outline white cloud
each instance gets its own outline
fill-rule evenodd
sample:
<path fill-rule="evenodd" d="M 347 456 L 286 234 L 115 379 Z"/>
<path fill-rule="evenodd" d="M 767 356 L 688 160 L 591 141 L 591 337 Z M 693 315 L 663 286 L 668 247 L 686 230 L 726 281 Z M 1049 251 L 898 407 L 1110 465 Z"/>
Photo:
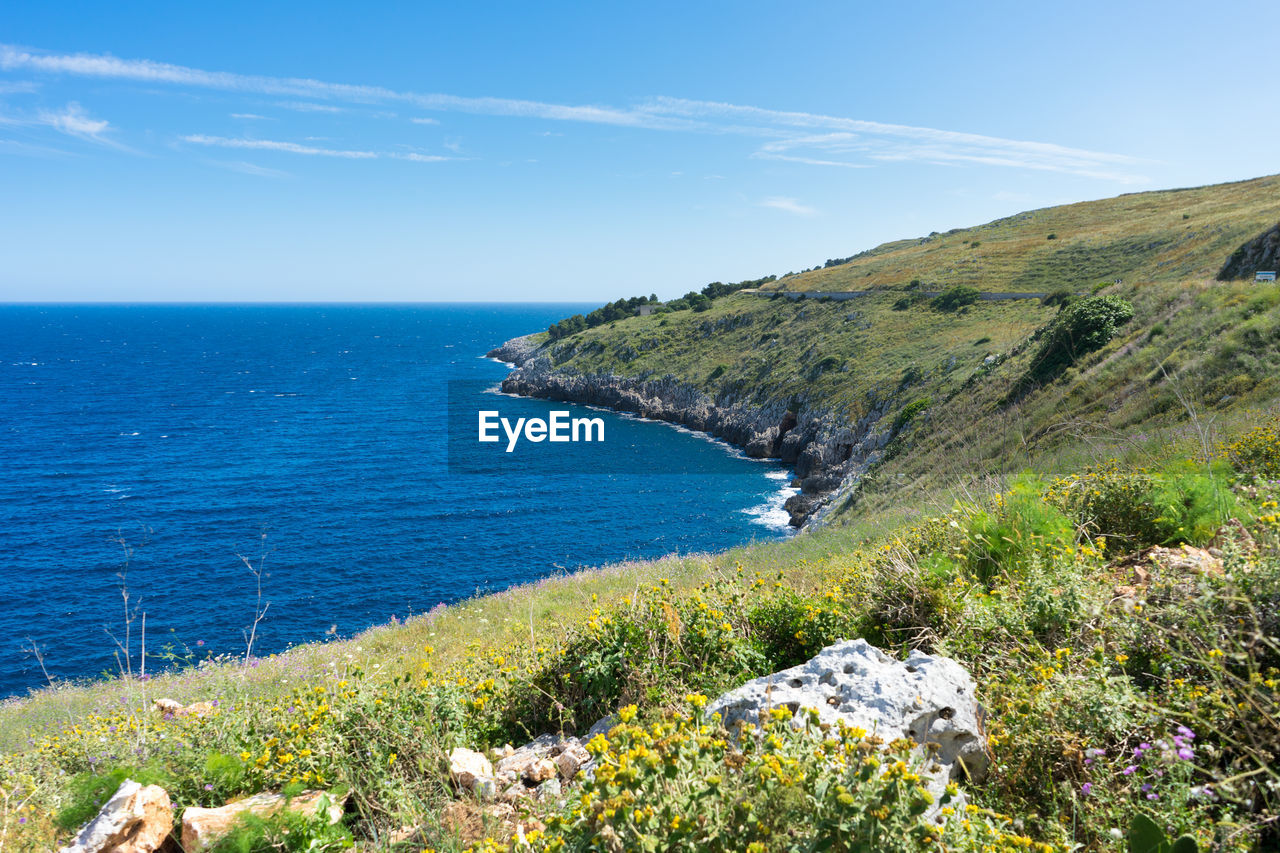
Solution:
<path fill-rule="evenodd" d="M 380 152 L 361 150 L 348 150 L 305 145 L 287 141 L 223 137 L 200 134 L 181 136 L 182 141 L 198 145 L 223 148 L 268 151 L 302 155 L 358 160 L 391 159 L 424 163 L 432 163 L 452 160 L 457 158 L 413 152 Z"/>
<path fill-rule="evenodd" d="M 109 127 L 108 120 L 92 119 L 77 102 L 70 102 L 61 112 L 40 111 L 38 121 L 66 134 L 96 141 L 104 141 L 100 137 Z"/>
<path fill-rule="evenodd" d="M 818 211 L 811 207 L 802 204 L 794 198 L 780 197 L 772 197 L 760 202 L 759 206 L 770 208 L 805 217 L 817 215 Z"/>
<path fill-rule="evenodd" d="M 299 112 L 326 113 L 337 113 L 346 112 L 343 108 L 331 105 L 314 103 L 315 102 L 289 101 L 275 103 L 277 106 Z"/>
<path fill-rule="evenodd" d="M 229 117 L 242 120 L 268 120 L 268 117 L 251 113 L 231 113 Z"/>
<path fill-rule="evenodd" d="M 433 118 L 419 117 L 413 117 L 409 120 L 413 123 L 423 125 L 439 125 L 439 120 Z"/>
<path fill-rule="evenodd" d="M 368 151 L 332 149 L 301 145 L 293 142 L 257 139 L 231 138 L 196 134 L 180 137 L 183 141 L 195 144 L 229 148 L 276 151 L 304 155 L 332 157 L 350 159 L 377 159 L 378 153 Z"/>
<path fill-rule="evenodd" d="M 457 158 L 438 155 L 427 155 L 416 153 L 399 153 L 388 155 L 395 158 L 413 162 L 420 162 L 429 163 L 449 161 Z"/>
<path fill-rule="evenodd" d="M 132 80 L 306 99 L 285 102 L 289 107 L 332 112 L 342 108 L 315 100 L 348 104 L 403 103 L 422 109 L 677 131 L 754 136 L 768 140 L 753 153 L 752 157 L 824 167 L 866 168 L 878 163 L 915 162 L 949 165 L 981 165 L 1020 169 L 1053 171 L 1133 184 L 1146 179 L 1132 173 L 1143 161 L 1125 155 L 973 133 L 718 102 L 659 96 L 630 107 L 560 104 L 514 99 L 400 91 L 378 86 L 334 83 L 305 78 L 283 78 L 209 71 L 147 60 L 126 60 L 107 55 L 46 53 L 0 44 L 0 69 Z M 410 119 L 420 124 L 432 119 Z"/>

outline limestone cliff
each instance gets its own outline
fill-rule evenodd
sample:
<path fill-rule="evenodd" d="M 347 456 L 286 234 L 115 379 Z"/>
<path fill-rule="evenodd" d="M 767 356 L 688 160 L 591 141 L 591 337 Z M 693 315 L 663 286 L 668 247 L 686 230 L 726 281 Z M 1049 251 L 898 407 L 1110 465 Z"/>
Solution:
<path fill-rule="evenodd" d="M 799 411 L 791 411 L 786 400 L 760 404 L 745 402 L 730 392 L 714 397 L 673 376 L 641 379 L 613 374 L 580 374 L 555 369 L 545 350 L 528 337 L 510 340 L 487 355 L 516 365 L 516 369 L 501 383 L 503 392 L 604 407 L 653 419 L 675 423 L 724 439 L 754 458 L 777 459 L 794 468 L 802 490 L 786 503 L 792 524 L 798 527 L 823 515 L 841 484 L 864 473 L 880 456 L 890 436 L 881 423 L 889 408 L 888 402 L 874 408 L 856 423 L 848 423 L 826 410 L 801 407 Z"/>
<path fill-rule="evenodd" d="M 1280 265 L 1280 223 L 1279 223 L 1240 246 L 1231 256 L 1219 272 L 1217 278 L 1221 281 L 1252 278 L 1256 272 L 1264 270 L 1275 271 Z"/>

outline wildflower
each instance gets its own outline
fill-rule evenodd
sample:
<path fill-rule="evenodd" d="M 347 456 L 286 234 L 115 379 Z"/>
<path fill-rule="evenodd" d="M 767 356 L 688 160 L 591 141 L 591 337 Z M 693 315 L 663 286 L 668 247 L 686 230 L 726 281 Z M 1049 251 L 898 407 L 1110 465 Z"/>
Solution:
<path fill-rule="evenodd" d="M 1177 752 L 1178 757 L 1183 760 L 1191 760 L 1194 756 L 1193 750 L 1188 747 L 1184 746 L 1179 748 Z"/>
<path fill-rule="evenodd" d="M 1137 765 L 1130 765 L 1123 769 L 1122 773 L 1127 776 L 1133 774 L 1137 769 Z"/>
<path fill-rule="evenodd" d="M 1093 787 L 1091 782 L 1087 782 L 1082 785 L 1081 790 L 1084 795 L 1089 795 Z"/>

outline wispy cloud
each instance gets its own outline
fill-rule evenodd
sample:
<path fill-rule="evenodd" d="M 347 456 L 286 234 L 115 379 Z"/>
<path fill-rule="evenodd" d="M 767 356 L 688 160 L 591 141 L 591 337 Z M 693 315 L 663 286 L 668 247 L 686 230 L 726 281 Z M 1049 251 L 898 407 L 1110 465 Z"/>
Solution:
<path fill-rule="evenodd" d="M 39 113 L 40 122 L 66 134 L 102 142 L 101 136 L 110 126 L 107 120 L 91 118 L 78 102 L 71 102 L 59 112 L 43 111 Z"/>
<path fill-rule="evenodd" d="M 181 137 L 182 141 L 194 144 L 227 148 L 274 151 L 303 155 L 331 157 L 350 159 L 375 159 L 379 156 L 376 152 L 368 151 L 334 149 L 308 146 L 286 141 L 255 139 L 233 138 L 196 134 Z"/>
<path fill-rule="evenodd" d="M 59 110 L 41 110 L 34 114 L 26 113 L 15 115 L 0 115 L 0 125 L 31 128 L 46 127 L 65 135 L 125 150 L 131 150 L 105 135 L 111 128 L 109 121 L 91 117 L 79 103 L 72 101 Z"/>
<path fill-rule="evenodd" d="M 458 158 L 414 152 L 386 152 L 340 149 L 301 144 L 289 141 L 225 137 L 199 134 L 181 136 L 181 141 L 196 145 L 234 149 L 268 151 L 299 155 L 358 160 L 388 159 L 424 163 L 432 163 L 450 161 Z"/>
<path fill-rule="evenodd" d="M 231 113 L 229 117 L 242 120 L 268 120 L 268 117 L 252 113 Z"/>
<path fill-rule="evenodd" d="M 340 113 L 345 111 L 343 108 L 332 105 L 301 101 L 285 101 L 281 102 L 276 102 L 276 106 L 299 112 L 326 113 Z"/>
<path fill-rule="evenodd" d="M 411 152 L 407 153 L 396 153 L 385 155 L 392 158 L 404 160 L 412 162 L 432 163 L 449 161 L 459 159 L 451 157 L 439 155 L 430 155 Z"/>
<path fill-rule="evenodd" d="M 440 123 L 438 119 L 423 117 L 411 117 L 410 122 L 421 125 L 437 125 Z"/>
<path fill-rule="evenodd" d="M 1121 154 L 957 131 L 711 101 L 658 96 L 631 106 L 573 105 L 493 97 L 467 97 L 438 93 L 415 93 L 378 86 L 326 82 L 307 78 L 284 78 L 204 70 L 148 60 L 125 60 L 108 55 L 47 53 L 0 44 L 0 69 L 162 83 L 304 100 L 283 102 L 290 107 L 328 112 L 342 109 L 335 104 L 407 104 L 420 109 L 677 131 L 739 135 L 764 139 L 751 157 L 820 167 L 861 168 L 892 162 L 914 162 L 947 165 L 979 165 L 1028 170 L 1054 171 L 1131 184 L 1145 179 L 1134 173 L 1144 161 Z M 431 123 L 431 119 L 413 118 L 414 123 Z"/>
<path fill-rule="evenodd" d="M 760 202 L 758 206 L 780 210 L 795 215 L 809 217 L 817 215 L 818 211 L 814 208 L 802 204 L 794 198 L 782 197 L 771 197 Z"/>

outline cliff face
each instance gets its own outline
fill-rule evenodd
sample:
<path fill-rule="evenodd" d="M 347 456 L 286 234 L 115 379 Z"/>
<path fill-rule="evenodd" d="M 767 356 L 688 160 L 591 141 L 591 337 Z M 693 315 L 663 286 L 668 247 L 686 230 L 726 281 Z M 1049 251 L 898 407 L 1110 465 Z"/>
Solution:
<path fill-rule="evenodd" d="M 1266 270 L 1275 271 L 1280 265 L 1280 222 L 1238 248 L 1219 271 L 1217 278 L 1221 281 L 1252 278 L 1257 271 Z"/>
<path fill-rule="evenodd" d="M 889 408 L 887 403 L 874 408 L 856 424 L 846 423 L 829 411 L 802 408 L 797 412 L 789 410 L 786 402 L 748 403 L 729 393 L 714 397 L 671 376 L 643 379 L 612 374 L 581 374 L 556 371 L 547 355 L 528 338 L 514 338 L 488 355 L 517 366 L 501 385 L 504 392 L 603 407 L 678 424 L 719 437 L 743 449 L 750 457 L 777 459 L 793 467 L 802 490 L 786 502 L 793 526 L 799 527 L 822 513 L 836 489 L 849 478 L 859 476 L 878 459 L 890 436 L 877 428 Z"/>

